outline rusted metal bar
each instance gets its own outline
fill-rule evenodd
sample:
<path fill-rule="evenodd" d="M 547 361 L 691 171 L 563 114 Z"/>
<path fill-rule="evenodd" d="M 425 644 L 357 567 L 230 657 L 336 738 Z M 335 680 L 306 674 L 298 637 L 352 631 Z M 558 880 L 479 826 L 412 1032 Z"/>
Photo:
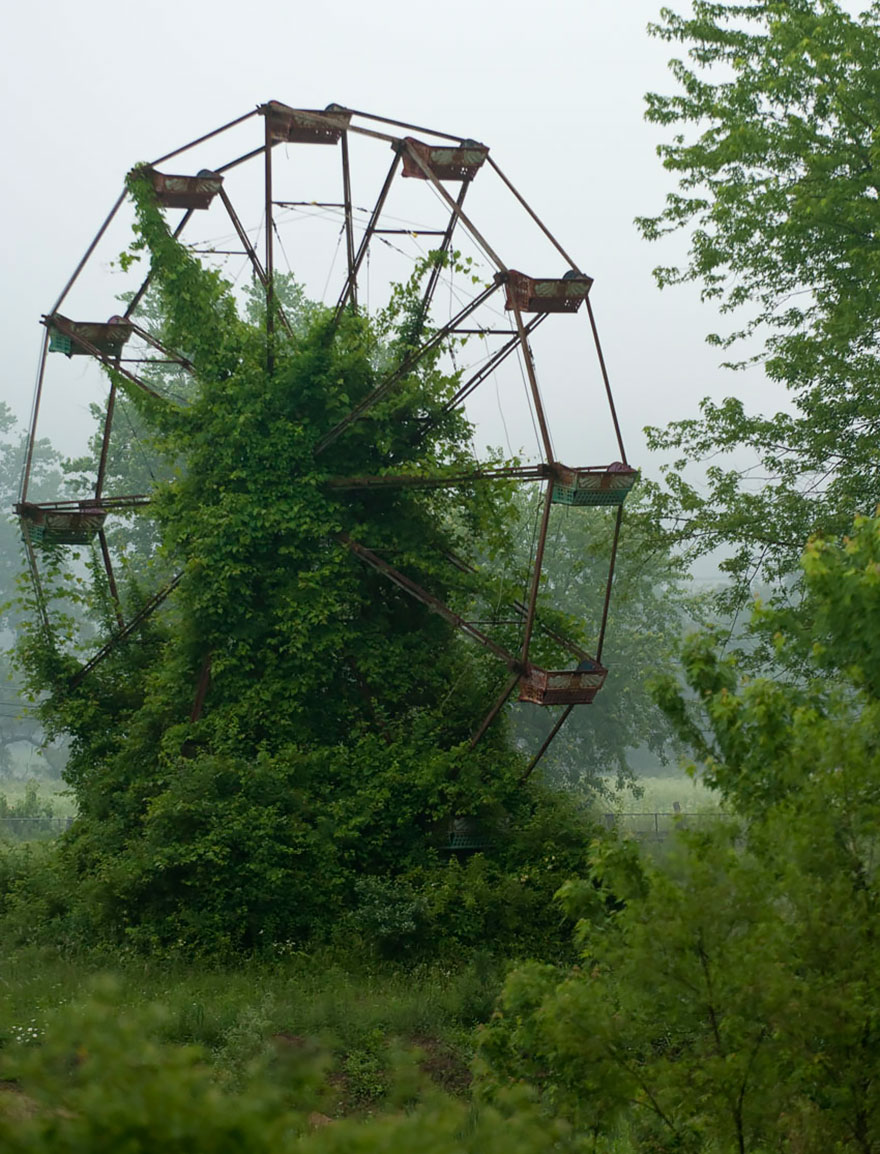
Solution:
<path fill-rule="evenodd" d="M 502 281 L 497 280 L 485 289 L 445 326 L 439 330 L 414 353 L 410 356 L 344 418 L 335 426 L 316 444 L 314 452 L 318 454 L 338 439 L 345 430 L 388 394 L 395 384 L 415 367 L 422 358 L 451 333 L 455 331 L 456 325 L 477 309 L 497 290 Z"/>
<path fill-rule="evenodd" d="M 250 261 L 256 275 L 266 291 L 268 287 L 268 277 L 250 240 L 225 190 L 221 187 L 219 194 L 229 217 Z M 292 335 L 292 329 L 288 319 L 282 307 L 277 305 L 278 316 L 288 335 Z"/>
<path fill-rule="evenodd" d="M 416 599 L 470 637 L 481 644 L 519 676 L 520 662 L 515 657 L 480 630 L 450 609 L 444 603 L 364 546 L 353 540 L 346 534 L 339 534 L 339 540 L 364 562 L 381 573 L 410 596 Z"/>
<path fill-rule="evenodd" d="M 358 273 L 367 251 L 389 192 L 401 161 L 400 149 L 396 149 L 393 161 L 389 169 L 364 234 L 361 240 L 354 262 L 353 269 L 350 273 L 337 304 L 334 321 L 338 322 L 351 294 L 354 290 Z"/>
<path fill-rule="evenodd" d="M 561 255 L 575 272 L 580 272 L 579 268 L 520 193 L 489 154 L 487 158 L 490 165 L 526 211 Z"/>
<path fill-rule="evenodd" d="M 548 463 L 553 461 L 554 457 L 552 445 L 538 385 L 535 369 L 527 334 L 519 306 L 514 299 L 512 306 L 523 355 L 530 388 L 537 415 L 546 459 Z"/>
<path fill-rule="evenodd" d="M 77 671 L 70 680 L 71 689 L 77 687 L 94 668 L 119 644 L 129 636 L 157 609 L 177 586 L 182 578 L 182 572 L 177 575 L 147 601 L 129 623 L 107 641 L 90 660 Z"/>
<path fill-rule="evenodd" d="M 526 482 L 547 479 L 552 473 L 552 468 L 544 463 L 532 466 L 510 466 L 437 476 L 410 474 L 339 477 L 330 478 L 327 482 L 328 487 L 338 490 L 350 490 L 392 488 L 439 488 L 464 484 L 473 481 L 504 479 Z"/>
<path fill-rule="evenodd" d="M 589 653 L 569 638 L 544 624 L 536 613 L 534 627 L 580 660 L 590 660 Z M 477 575 L 478 571 L 472 564 L 448 550 L 444 555 L 448 561 L 461 571 Z M 527 617 L 528 611 L 527 605 L 517 599 L 510 604 L 521 619 Z M 503 622 L 493 622 L 498 625 Z"/>
<path fill-rule="evenodd" d="M 120 601 L 108 545 L 103 527 L 98 530 L 98 536 L 106 574 L 110 591 L 114 604 L 114 610 L 118 626 L 124 629 L 124 619 L 121 609 Z"/>
<path fill-rule="evenodd" d="M 469 749 L 474 749 L 485 734 L 508 700 L 519 681 L 519 673 L 514 673 L 508 680 L 498 697 L 478 728 L 472 736 L 469 745 Z"/>
<path fill-rule="evenodd" d="M 628 464 L 617 414 L 601 344 L 590 299 L 588 297 L 586 302 L 589 321 L 599 361 L 601 371 L 621 457 L 622 464 Z"/>
<path fill-rule="evenodd" d="M 265 149 L 265 145 L 261 145 L 253 149 L 237 158 L 218 167 L 213 170 L 216 174 L 222 174 L 263 153 Z"/>
<path fill-rule="evenodd" d="M 473 223 L 447 191 L 418 153 L 404 141 L 407 152 L 424 174 L 456 217 L 460 220 L 463 226 L 470 234 L 473 239 L 502 273 L 506 273 L 508 268 Z"/>
<path fill-rule="evenodd" d="M 421 325 L 427 316 L 441 272 L 441 265 L 438 261 L 433 267 L 421 302 L 419 316 Z M 452 211 L 439 250 L 444 255 L 448 252 L 452 237 L 458 218 L 457 212 Z M 466 180 L 461 182 L 461 187 L 456 202 L 456 208 L 460 211 L 471 181 Z"/>
<path fill-rule="evenodd" d="M 30 534 L 30 527 L 26 523 L 23 527 L 23 539 L 31 577 L 35 600 L 47 640 L 51 640 L 51 629 L 46 602 L 39 573 L 39 569 Z"/>
<path fill-rule="evenodd" d="M 19 502 L 14 505 L 14 511 L 18 516 L 24 513 L 29 509 L 35 509 L 51 511 L 77 510 L 84 506 L 92 506 L 96 503 L 92 497 L 85 499 L 71 499 L 49 502 Z M 147 495 L 131 495 L 114 497 L 101 497 L 100 504 L 103 509 L 118 508 L 137 508 L 149 505 L 151 498 Z"/>
<path fill-rule="evenodd" d="M 608 577 L 607 581 L 596 656 L 597 661 L 601 661 L 608 618 L 613 580 L 623 513 L 622 505 L 618 506 L 612 548 Z"/>
<path fill-rule="evenodd" d="M 517 346 L 520 342 L 520 336 L 518 332 L 514 337 L 492 355 L 487 363 L 480 368 L 459 388 L 451 399 L 444 406 L 442 412 L 447 413 L 454 409 L 470 395 L 507 357 Z M 525 327 L 526 335 L 530 334 L 545 319 L 547 314 L 538 314 Z M 437 423 L 437 418 L 429 418 L 423 423 L 422 432 L 426 432 Z"/>
<path fill-rule="evenodd" d="M 66 319 L 55 314 L 44 319 L 44 323 L 48 326 L 50 322 L 56 328 L 78 344 L 108 368 L 129 380 L 149 395 L 160 401 L 167 400 L 148 386 L 137 376 L 115 362 L 115 360 L 107 356 L 93 344 L 81 335 L 77 335 L 73 329 L 66 323 Z"/>
<path fill-rule="evenodd" d="M 50 310 L 50 314 L 54 314 L 61 305 L 75 282 L 86 263 L 102 238 L 124 200 L 127 189 L 123 189 L 85 253 L 56 301 Z"/>
<path fill-rule="evenodd" d="M 549 734 L 537 752 L 520 778 L 518 784 L 523 785 L 528 779 L 547 751 L 575 707 L 571 703 L 563 711 L 553 726 Z"/>
<path fill-rule="evenodd" d="M 174 363 L 191 372 L 195 371 L 194 366 L 187 358 L 165 346 L 162 342 L 147 330 L 134 321 L 129 320 L 132 331 L 154 348 L 165 355 L 169 363 Z"/>
<path fill-rule="evenodd" d="M 395 228 L 393 229 L 374 229 L 374 235 L 404 235 L 412 237 L 437 236 L 445 236 L 447 231 L 444 229 L 435 230 L 407 228 Z"/>
<path fill-rule="evenodd" d="M 355 251 L 354 242 L 349 153 L 348 144 L 348 133 L 346 129 L 341 136 L 341 146 L 345 224 L 346 246 L 348 274 L 348 281 L 351 285 L 350 299 L 353 309 L 356 313 L 358 308 L 357 293 L 357 284 L 354 274 Z"/>
<path fill-rule="evenodd" d="M 442 139 L 462 143 L 468 138 L 452 135 L 428 128 L 415 125 L 361 111 L 350 109 L 346 109 L 352 116 L 356 116 L 379 123 L 384 123 L 410 131 L 418 133 L 426 133 Z"/>
<path fill-rule="evenodd" d="M 152 270 L 150 270 L 139 288 L 132 299 L 127 306 L 123 315 L 125 319 L 129 320 L 148 289 L 152 279 Z M 194 209 L 189 209 L 185 213 L 175 229 L 172 235 L 176 239 L 180 236 L 185 226 L 193 215 Z"/>
<path fill-rule="evenodd" d="M 21 483 L 19 490 L 19 498 L 22 503 L 26 501 L 32 466 L 39 412 L 48 351 L 49 337 L 48 327 L 45 327 L 43 336 L 31 415 L 26 454 Z"/>
<path fill-rule="evenodd" d="M 220 134 L 258 114 L 258 110 L 256 108 L 240 116 L 218 128 L 199 137 L 179 148 L 160 157 L 152 162 L 152 166 L 158 165 Z"/>
<path fill-rule="evenodd" d="M 96 481 L 95 498 L 100 499 L 105 476 L 116 396 L 116 379 L 111 377 L 101 450 Z"/>
<path fill-rule="evenodd" d="M 274 371 L 274 320 L 275 304 L 274 281 L 274 248 L 272 188 L 272 148 L 273 142 L 269 118 L 267 115 L 264 119 L 265 137 L 265 253 L 266 287 L 266 334 L 267 348 L 266 352 L 267 374 L 272 377 Z"/>
<path fill-rule="evenodd" d="M 552 502 L 552 495 L 553 487 L 552 482 L 548 482 L 546 492 L 534 563 L 534 567 L 524 628 L 524 633 L 520 661 L 523 666 L 527 665 L 531 638 L 534 626 L 543 560 Z"/>

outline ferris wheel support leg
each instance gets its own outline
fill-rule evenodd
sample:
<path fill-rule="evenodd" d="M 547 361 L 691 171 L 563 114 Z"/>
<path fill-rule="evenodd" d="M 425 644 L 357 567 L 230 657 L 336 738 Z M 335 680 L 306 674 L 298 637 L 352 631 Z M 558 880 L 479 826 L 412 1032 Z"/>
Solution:
<path fill-rule="evenodd" d="M 338 322 L 347 303 L 356 291 L 357 277 L 362 263 L 366 255 L 386 200 L 401 161 L 401 151 L 396 147 L 393 160 L 385 179 L 359 247 L 347 280 L 339 299 L 334 316 L 334 324 Z"/>
<path fill-rule="evenodd" d="M 575 706 L 570 704 L 564 710 L 555 723 L 547 737 L 531 761 L 517 784 L 524 785 L 545 754 L 573 710 Z"/>

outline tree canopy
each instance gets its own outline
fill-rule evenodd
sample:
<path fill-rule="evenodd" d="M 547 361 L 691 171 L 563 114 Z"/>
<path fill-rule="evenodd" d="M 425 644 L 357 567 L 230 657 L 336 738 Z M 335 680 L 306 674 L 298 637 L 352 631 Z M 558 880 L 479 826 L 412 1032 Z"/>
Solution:
<path fill-rule="evenodd" d="M 778 582 L 797 572 L 797 558 L 812 531 L 842 535 L 856 513 L 871 513 L 880 499 L 878 462 L 880 281 L 876 225 L 880 178 L 876 135 L 880 65 L 880 7 L 874 3 L 858 18 L 831 0 L 731 3 L 696 1 L 689 16 L 665 9 L 651 33 L 687 52 L 670 63 L 679 91 L 647 96 L 647 119 L 676 133 L 659 150 L 664 166 L 679 182 L 660 215 L 639 220 L 643 235 L 653 240 L 684 229 L 691 245 L 686 264 L 655 270 L 660 286 L 694 282 L 734 320 L 730 331 L 708 337 L 717 347 L 741 354 L 734 366 L 759 361 L 770 378 L 788 389 L 788 402 L 781 413 L 751 414 L 737 397 L 702 403 L 700 416 L 649 431 L 651 446 L 676 456 L 655 509 L 691 555 L 724 546 L 734 553 L 722 564 L 742 590 L 753 577 Z M 709 461 L 705 489 L 681 474 L 686 464 Z"/>

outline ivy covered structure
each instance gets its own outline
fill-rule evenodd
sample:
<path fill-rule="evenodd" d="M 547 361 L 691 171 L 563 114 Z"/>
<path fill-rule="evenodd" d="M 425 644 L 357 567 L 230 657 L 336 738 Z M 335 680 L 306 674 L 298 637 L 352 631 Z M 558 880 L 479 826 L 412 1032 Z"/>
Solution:
<path fill-rule="evenodd" d="M 535 216 L 546 240 L 571 266 L 564 276 L 536 278 L 507 268 L 464 211 L 465 193 L 489 158 L 486 146 L 434 133 L 433 143 L 364 130 L 391 143 L 393 161 L 364 224 L 355 224 L 349 143 L 357 115 L 338 108 L 304 112 L 272 101 L 250 115 L 263 118 L 264 251 L 261 257 L 230 201 L 225 174 L 250 156 L 185 177 L 138 165 L 126 180 L 136 239 L 117 260 L 124 274 L 146 260 L 146 275 L 110 322 L 75 321 L 59 312 L 65 296 L 48 312 L 33 434 L 48 352 L 90 357 L 110 379 L 91 456 L 70 465 L 72 483 L 90 482 L 93 491 L 35 505 L 27 499 L 28 467 L 18 508 L 33 579 L 34 628 L 21 654 L 35 690 L 51 690 L 43 710 L 50 728 L 73 736 L 69 774 L 81 817 L 62 849 L 59 868 L 74 881 L 57 916 L 86 918 L 106 933 L 168 948 L 234 948 L 348 930 L 404 950 L 438 934 L 457 942 L 553 935 L 547 897 L 586 850 L 584 819 L 531 783 L 531 770 L 573 707 L 593 701 L 606 676 L 602 653 L 623 501 L 637 475 L 625 458 L 589 300 L 590 284 Z M 314 303 L 274 265 L 278 207 L 302 205 L 273 193 L 272 150 L 292 144 L 341 146 L 343 196 L 338 208 L 348 257 L 336 303 Z M 557 462 L 538 384 L 532 334 L 550 315 L 588 312 L 587 334 L 599 353 L 597 383 L 622 460 L 574 469 Z M 606 580 L 596 591 L 596 619 L 583 625 L 537 604 L 552 505 L 603 507 L 616 519 Z M 433 191 L 447 215 L 432 249 L 372 308 L 365 302 L 362 276 L 372 241 L 408 231 L 382 227 L 389 191 L 400 174 Z M 476 453 L 465 400 L 515 358 L 535 423 L 537 461 Z M 212 259 L 220 245 L 180 238 L 193 215 L 221 208 L 257 286 L 243 301 Z M 542 746 L 524 756 L 507 739 L 502 711 L 515 691 L 522 702 L 561 707 Z M 528 567 L 511 567 L 514 486 L 544 483 Z M 477 255 L 452 247 L 455 228 L 465 232 Z M 439 287 L 449 285 L 449 317 L 438 316 Z"/>

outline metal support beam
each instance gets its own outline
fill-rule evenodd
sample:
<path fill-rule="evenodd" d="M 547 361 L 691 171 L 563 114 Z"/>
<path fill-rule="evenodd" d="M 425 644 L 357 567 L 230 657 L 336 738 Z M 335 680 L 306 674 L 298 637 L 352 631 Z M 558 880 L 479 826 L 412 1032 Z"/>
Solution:
<path fill-rule="evenodd" d="M 508 680 L 495 702 L 471 738 L 469 748 L 473 749 L 478 744 L 502 709 L 519 681 L 519 674 L 514 673 Z"/>
<path fill-rule="evenodd" d="M 221 187 L 219 191 L 219 195 L 228 215 L 250 261 L 255 274 L 266 292 L 268 293 L 268 276 L 225 190 Z M 288 334 L 292 336 L 292 328 L 282 307 L 276 301 L 276 308 L 279 319 Z"/>
<path fill-rule="evenodd" d="M 265 286 L 266 312 L 266 358 L 267 372 L 270 377 L 274 372 L 274 324 L 275 304 L 274 281 L 274 212 L 272 196 L 272 139 L 268 115 L 264 122 L 265 134 L 265 162 L 264 166 L 265 182 L 265 262 L 266 282 Z"/>
<path fill-rule="evenodd" d="M 413 599 L 417 600 L 493 653 L 493 655 L 506 664 L 518 677 L 521 670 L 519 660 L 471 623 L 462 618 L 437 598 L 364 546 L 353 540 L 346 534 L 341 534 L 338 539 L 345 545 L 361 560 L 385 576 Z"/>
<path fill-rule="evenodd" d="M 492 168 L 553 245 L 570 266 L 573 271 L 580 272 L 579 268 L 554 236 L 495 162 L 490 155 L 486 157 Z"/>
<path fill-rule="evenodd" d="M 449 323 L 439 330 L 415 352 L 406 358 L 404 362 L 317 443 L 314 450 L 315 456 L 334 443 L 345 430 L 364 415 L 390 392 L 394 385 L 411 371 L 426 354 L 455 330 L 458 324 L 483 304 L 497 289 L 501 282 L 496 280 L 467 305 Z"/>
<path fill-rule="evenodd" d="M 601 344 L 590 299 L 587 297 L 586 304 L 589 321 L 599 361 L 602 376 L 621 457 L 621 463 L 628 464 L 617 414 Z"/>
<path fill-rule="evenodd" d="M 176 587 L 182 578 L 182 571 L 149 599 L 128 624 L 110 638 L 93 657 L 74 674 L 69 683 L 71 688 L 76 688 L 94 668 L 104 660 L 115 647 L 126 639 L 158 608 Z"/>
<path fill-rule="evenodd" d="M 607 625 L 613 580 L 615 569 L 618 546 L 623 513 L 622 505 L 618 506 L 613 539 L 611 556 L 598 641 L 596 660 L 601 661 Z"/>
<path fill-rule="evenodd" d="M 538 385 L 535 368 L 526 330 L 520 309 L 515 300 L 511 300 L 512 307 L 518 332 L 530 388 L 538 419 L 545 458 L 548 463 L 553 461 L 554 455 L 548 426 Z"/>
<path fill-rule="evenodd" d="M 355 274 L 355 255 L 351 188 L 350 165 L 348 141 L 348 133 L 346 129 L 341 136 L 341 147 L 346 245 L 348 275 L 346 284 L 351 286 L 349 297 L 354 312 L 358 311 L 357 286 Z"/>
<path fill-rule="evenodd" d="M 569 704 L 563 711 L 553 726 L 549 734 L 518 781 L 520 785 L 525 783 L 547 751 L 575 707 L 576 706 Z"/>
<path fill-rule="evenodd" d="M 152 162 L 151 167 L 158 165 L 220 134 L 258 114 L 258 109 L 255 108 L 225 124 L 195 139 L 183 146 L 165 154 Z"/>
<path fill-rule="evenodd" d="M 469 218 L 448 192 L 419 154 L 404 141 L 404 145 L 410 156 L 454 214 L 461 222 L 463 226 L 473 239 L 495 265 L 500 272 L 506 273 L 508 268 Z"/>
<path fill-rule="evenodd" d="M 523 666 L 527 666 L 531 638 L 534 627 L 538 595 L 551 507 L 553 487 L 552 483 L 548 481 L 537 545 L 529 599 L 525 620 L 523 641 L 520 661 Z"/>
<path fill-rule="evenodd" d="M 46 328 L 43 335 L 30 424 L 25 461 L 19 493 L 19 498 L 22 503 L 26 501 L 32 466 L 38 420 L 42 394 L 49 340 L 48 328 Z"/>
<path fill-rule="evenodd" d="M 362 238 L 350 272 L 336 307 L 334 322 L 338 322 L 348 301 L 356 291 L 356 281 L 362 263 L 368 251 L 369 245 L 378 223 L 382 211 L 401 160 L 400 149 L 395 149 L 394 158 L 385 179 L 364 234 Z"/>

